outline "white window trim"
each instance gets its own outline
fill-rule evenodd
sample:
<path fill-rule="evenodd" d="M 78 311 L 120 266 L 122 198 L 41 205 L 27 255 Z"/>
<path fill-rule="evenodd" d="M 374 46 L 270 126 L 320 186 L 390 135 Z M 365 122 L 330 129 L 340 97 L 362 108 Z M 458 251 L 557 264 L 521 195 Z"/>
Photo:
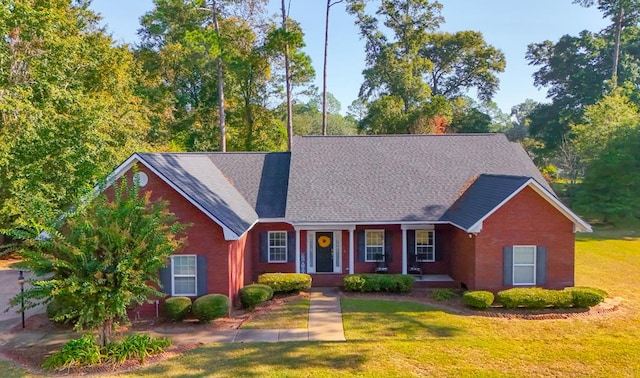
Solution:
<path fill-rule="evenodd" d="M 365 256 L 365 262 L 384 262 L 385 260 L 386 255 L 385 246 L 385 230 L 365 230 L 365 252 L 364 250 Z M 368 247 L 382 247 L 382 260 L 370 259 L 368 259 L 368 255 L 367 250 Z M 369 233 L 381 233 L 382 235 L 382 244 L 380 245 L 371 245 L 367 244 L 368 236 Z"/>
<path fill-rule="evenodd" d="M 427 230 L 421 229 L 419 230 L 415 230 L 415 261 L 418 262 L 435 262 L 435 257 L 436 253 L 435 248 L 435 234 L 434 230 Z M 431 234 L 431 240 L 432 244 L 428 245 L 421 245 L 424 246 L 431 247 L 432 249 L 432 258 L 423 260 L 418 259 L 418 235 L 417 237 L 418 232 L 427 232 Z"/>
<path fill-rule="evenodd" d="M 198 262 L 197 255 L 193 254 L 181 254 L 177 255 L 171 255 L 171 278 L 172 296 L 197 296 L 198 286 L 198 279 L 197 275 L 198 269 Z M 195 261 L 195 271 L 193 275 L 176 275 L 174 272 L 175 263 L 174 262 L 174 257 L 193 257 Z M 175 277 L 194 277 L 194 292 L 190 293 L 176 293 L 175 290 L 176 287 L 175 282 Z"/>
<path fill-rule="evenodd" d="M 268 251 L 267 249 L 268 259 L 268 263 L 286 263 L 288 259 L 288 235 L 287 231 L 268 231 L 267 243 Z M 271 234 L 279 234 L 283 232 L 285 236 L 284 238 L 284 247 L 285 251 L 284 256 L 284 260 L 277 260 L 273 259 L 271 254 L 272 248 L 282 248 L 283 246 L 271 246 Z"/>
<path fill-rule="evenodd" d="M 512 248 L 512 284 L 515 286 L 527 286 L 536 285 L 537 260 L 537 245 L 513 245 Z M 523 264 L 515 264 L 515 254 L 516 248 L 533 248 L 533 263 Z M 533 278 L 533 282 L 525 283 L 515 283 L 516 274 L 515 273 L 516 267 L 533 267 L 533 272 L 532 276 Z"/>

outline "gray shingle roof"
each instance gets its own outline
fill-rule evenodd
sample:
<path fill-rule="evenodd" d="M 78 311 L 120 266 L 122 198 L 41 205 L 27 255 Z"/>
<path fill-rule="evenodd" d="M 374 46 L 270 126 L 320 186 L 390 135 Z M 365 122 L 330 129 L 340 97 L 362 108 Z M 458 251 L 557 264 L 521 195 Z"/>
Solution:
<path fill-rule="evenodd" d="M 211 153 L 207 154 L 211 160 L 224 174 L 230 180 L 232 184 L 243 196 L 248 203 L 253 207 L 260 218 L 284 218 L 287 199 L 287 193 L 289 177 L 290 153 L 237 153 Z"/>
<path fill-rule="evenodd" d="M 334 136 L 312 137 L 297 137 L 293 143 L 286 218 L 293 222 L 357 222 L 361 223 L 372 222 L 441 221 L 446 211 L 456 200 L 467 182 L 476 175 L 487 174 L 531 177 L 550 190 L 538 170 L 521 146 L 510 142 L 502 134 L 449 134 L 443 135 Z"/>
<path fill-rule="evenodd" d="M 183 191 L 190 201 L 196 203 L 211 216 L 238 236 L 243 234 L 258 220 L 258 216 L 254 209 L 227 179 L 206 154 L 173 153 L 155 154 L 142 153 L 137 156 L 154 169 L 176 187 Z"/>
<path fill-rule="evenodd" d="M 476 177 L 474 181 L 469 186 L 441 218 L 444 220 L 449 221 L 465 229 L 470 228 L 526 183 L 531 179 L 529 177 L 515 176 L 506 176 L 482 174 Z"/>

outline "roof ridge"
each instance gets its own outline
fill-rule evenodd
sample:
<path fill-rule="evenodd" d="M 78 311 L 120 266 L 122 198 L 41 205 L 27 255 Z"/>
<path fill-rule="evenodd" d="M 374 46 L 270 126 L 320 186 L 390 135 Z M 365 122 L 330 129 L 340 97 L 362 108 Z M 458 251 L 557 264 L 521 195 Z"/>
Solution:
<path fill-rule="evenodd" d="M 298 135 L 293 138 L 310 138 L 355 138 L 383 138 L 410 137 L 414 138 L 425 137 L 448 137 L 471 136 L 496 136 L 505 135 L 502 133 L 451 133 L 449 134 L 370 134 L 364 135 L 360 134 L 356 135 Z"/>

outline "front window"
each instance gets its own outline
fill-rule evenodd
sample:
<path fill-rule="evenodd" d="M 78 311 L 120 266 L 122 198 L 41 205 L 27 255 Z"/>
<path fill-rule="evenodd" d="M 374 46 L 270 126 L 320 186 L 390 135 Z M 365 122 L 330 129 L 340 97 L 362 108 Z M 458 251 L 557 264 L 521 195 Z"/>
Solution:
<path fill-rule="evenodd" d="M 370 262 L 380 262 L 385 261 L 384 252 L 384 230 L 366 230 L 365 233 L 365 248 L 366 252 L 365 261 Z"/>
<path fill-rule="evenodd" d="M 434 232 L 430 230 L 415 230 L 416 244 L 415 248 L 416 254 L 416 262 L 431 262 L 435 261 L 434 238 Z"/>
<path fill-rule="evenodd" d="M 513 285 L 536 285 L 536 280 L 535 276 L 536 268 L 536 246 L 513 246 Z"/>
<path fill-rule="evenodd" d="M 197 296 L 197 259 L 196 255 L 175 255 L 171 257 L 172 275 L 172 280 L 173 296 Z"/>
<path fill-rule="evenodd" d="M 287 231 L 269 231 L 269 245 L 268 262 L 287 262 Z"/>

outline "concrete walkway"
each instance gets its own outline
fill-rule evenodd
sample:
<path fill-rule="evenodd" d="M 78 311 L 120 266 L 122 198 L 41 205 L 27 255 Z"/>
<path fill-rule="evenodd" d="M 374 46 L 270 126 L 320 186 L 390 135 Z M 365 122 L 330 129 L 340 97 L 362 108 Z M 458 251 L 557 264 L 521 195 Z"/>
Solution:
<path fill-rule="evenodd" d="M 169 337 L 176 344 L 205 343 L 244 343 L 267 342 L 308 341 L 346 341 L 344 333 L 338 288 L 312 288 L 311 293 L 308 324 L 308 328 L 292 329 L 241 329 L 219 330 L 204 330 L 186 333 L 182 330 L 177 329 L 160 332 L 147 332 L 153 336 L 160 336 Z M 78 334 L 67 331 L 50 331 L 46 333 L 34 331 L 27 329 L 22 332 L 8 333 L 2 332 L 10 326 L 6 323 L 0 330 L 0 348 L 21 348 L 39 345 L 51 345 L 62 344 Z M 19 324 L 19 319 L 14 318 L 15 323 L 10 325 Z"/>

